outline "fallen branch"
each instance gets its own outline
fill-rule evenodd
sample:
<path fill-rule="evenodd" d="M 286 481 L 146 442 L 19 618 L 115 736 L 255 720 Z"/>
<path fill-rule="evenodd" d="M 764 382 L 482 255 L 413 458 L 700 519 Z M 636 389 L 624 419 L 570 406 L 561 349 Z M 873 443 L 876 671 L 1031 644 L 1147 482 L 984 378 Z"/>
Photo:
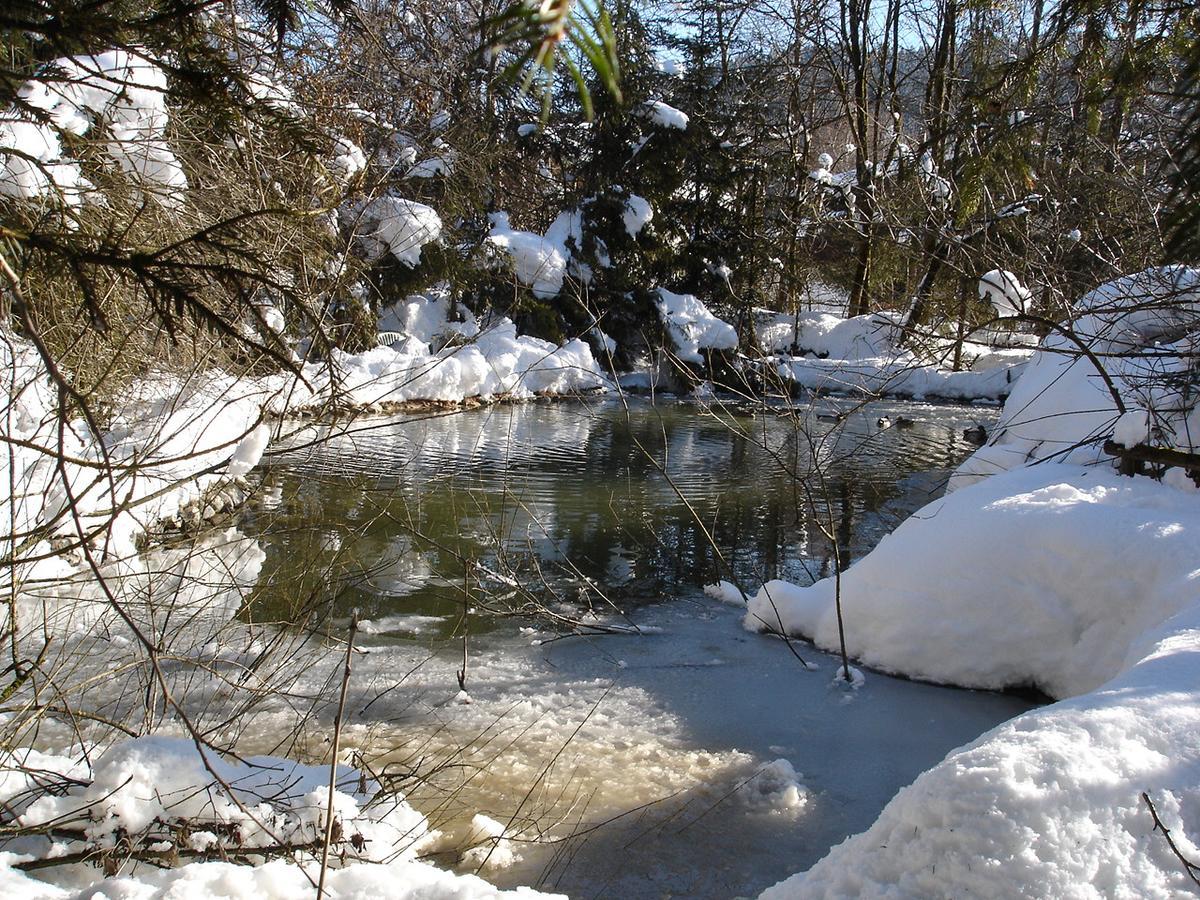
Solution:
<path fill-rule="evenodd" d="M 182 859 L 218 860 L 243 865 L 255 865 L 259 864 L 253 857 L 270 857 L 291 858 L 296 852 L 309 852 L 314 854 L 326 845 L 323 839 L 316 839 L 305 843 L 287 843 L 256 847 L 245 847 L 231 853 L 227 847 L 218 847 L 203 849 L 173 846 L 165 850 L 136 849 L 131 847 L 105 848 L 95 847 L 54 857 L 36 859 L 15 863 L 12 867 L 24 871 L 32 871 L 71 864 L 94 862 L 113 855 L 118 849 L 120 859 L 130 859 L 155 865 L 171 867 Z"/>
<path fill-rule="evenodd" d="M 1148 463 L 1170 467 L 1176 466 L 1184 468 L 1190 476 L 1195 477 L 1200 473 L 1200 454 L 1165 448 L 1161 448 L 1140 444 L 1128 448 L 1108 439 L 1103 446 L 1103 452 L 1120 460 L 1120 472 L 1127 475 L 1138 474 L 1140 463 Z"/>

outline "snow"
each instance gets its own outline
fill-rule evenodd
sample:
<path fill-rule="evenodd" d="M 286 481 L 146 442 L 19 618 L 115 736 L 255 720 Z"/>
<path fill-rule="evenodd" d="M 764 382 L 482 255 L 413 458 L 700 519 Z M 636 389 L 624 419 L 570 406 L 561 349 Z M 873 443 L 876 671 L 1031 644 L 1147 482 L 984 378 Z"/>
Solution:
<path fill-rule="evenodd" d="M 420 264 L 422 247 L 437 240 L 441 235 L 443 224 L 436 211 L 427 205 L 388 194 L 371 200 L 362 210 L 362 222 L 368 229 L 364 235 L 393 256 L 397 261 L 411 269 Z"/>
<path fill-rule="evenodd" d="M 6 440 L 18 440 L 0 460 L 0 476 L 14 488 L 0 502 L 0 513 L 16 534 L 45 527 L 51 535 L 74 536 L 78 527 L 89 533 L 95 530 L 100 558 L 132 556 L 137 538 L 159 524 L 177 518 L 184 508 L 205 498 L 217 503 L 211 492 L 248 471 L 261 453 L 266 434 L 259 427 L 263 409 L 272 399 L 268 388 L 251 380 L 243 381 L 219 372 L 147 379 L 126 394 L 105 431 L 96 435 L 85 421 L 69 421 L 62 435 L 61 453 L 66 457 L 60 472 L 55 460 L 60 447 L 56 400 L 47 375 L 34 350 L 18 337 L 0 341 L 0 383 L 12 400 L 0 428 Z M 78 522 L 64 512 L 70 507 L 78 514 Z"/>
<path fill-rule="evenodd" d="M 330 767 L 307 766 L 274 756 L 228 760 L 185 739 L 146 736 L 118 744 L 97 758 L 91 769 L 75 760 L 27 751 L 6 755 L 0 783 L 0 798 L 25 827 L 53 824 L 58 830 L 74 830 L 79 837 L 52 844 L 49 839 L 27 839 L 24 858 L 68 853 L 86 847 L 111 848 L 128 839 L 136 846 L 167 853 L 176 848 L 234 855 L 286 841 L 309 845 L 323 833 Z M 476 898 L 552 896 L 526 888 L 501 892 L 477 877 L 442 871 L 415 858 L 433 838 L 425 818 L 397 794 L 385 795 L 374 781 L 339 765 L 333 803 L 343 836 L 332 855 L 327 882 L 330 896 L 472 900 Z M 192 862 L 171 870 L 145 865 L 108 879 L 94 868 L 53 870 L 45 877 L 65 880 L 62 886 L 28 877 L 11 866 L 22 857 L 0 853 L 0 883 L 11 897 L 64 898 L 77 895 L 134 898 L 174 897 L 291 898 L 309 894 L 320 864 L 314 853 L 301 853 L 298 860 L 276 859 L 251 866 L 219 861 Z M 41 792 L 31 803 L 27 791 L 34 766 L 42 779 L 62 779 L 62 793 Z M 511 851 L 499 841 L 500 862 Z"/>
<path fill-rule="evenodd" d="M 379 321 L 382 336 L 390 342 L 355 355 L 334 349 L 329 360 L 304 364 L 303 382 L 285 378 L 276 389 L 276 396 L 288 399 L 288 407 L 275 406 L 276 413 L 308 408 L 320 409 L 331 401 L 361 409 L 380 409 L 392 405 L 423 401 L 460 402 L 468 398 L 494 398 L 525 399 L 541 394 L 570 394 L 607 388 L 609 384 L 586 342 L 576 338 L 559 345 L 519 333 L 509 318 L 499 318 L 482 327 L 466 307 L 460 306 L 465 322 L 449 322 L 450 303 L 447 289 L 409 297 L 383 312 Z"/>
<path fill-rule="evenodd" d="M 508 868 L 521 860 L 521 856 L 514 848 L 514 843 L 505 837 L 506 825 L 484 814 L 475 814 L 471 821 L 470 830 L 466 842 L 472 846 L 462 854 L 460 867 L 468 871 L 477 871 L 481 869 L 501 869 Z"/>
<path fill-rule="evenodd" d="M 1076 340 L 1055 332 L 1046 337 L 1015 385 L 987 444 L 961 465 L 949 483 L 953 490 L 1000 471 L 1045 459 L 1089 465 L 1109 462 L 1102 450 L 1104 440 L 1112 436 L 1122 415 L 1113 396 L 1114 389 L 1128 411 L 1144 410 L 1161 446 L 1187 451 L 1194 445 L 1192 436 L 1200 434 L 1200 416 L 1184 389 L 1195 336 L 1179 335 L 1200 317 L 1200 271 L 1183 267 L 1154 268 L 1105 283 L 1076 302 L 1078 316 L 1072 324 Z M 1079 342 L 1103 359 L 1104 375 L 1079 350 Z M 1123 444 L 1140 421 L 1130 417 L 1121 425 Z M 1132 353 L 1147 347 L 1150 353 Z"/>
<path fill-rule="evenodd" d="M 687 70 L 686 63 L 672 56 L 662 53 L 656 53 L 654 60 L 655 70 L 669 77 L 681 77 L 686 74 Z"/>
<path fill-rule="evenodd" d="M 808 800 L 807 790 L 791 762 L 786 759 L 780 758 L 768 763 L 762 767 L 748 783 L 745 791 L 740 795 L 743 802 L 751 806 L 759 806 L 774 814 L 786 812 L 794 813 L 804 808 Z"/>
<path fill-rule="evenodd" d="M 707 595 L 722 602 L 738 606 L 745 606 L 748 600 L 737 586 L 727 581 L 720 581 L 713 584 L 705 585 L 703 591 Z"/>
<path fill-rule="evenodd" d="M 1139 408 L 1129 410 L 1120 416 L 1113 429 L 1112 438 L 1114 442 L 1127 448 L 1133 447 L 1148 441 L 1151 432 L 1149 414 L 1147 410 Z"/>
<path fill-rule="evenodd" d="M 1031 300 L 1030 292 L 1013 273 L 1006 270 L 994 269 L 981 276 L 978 285 L 979 298 L 990 303 L 999 317 L 1012 317 L 1027 313 Z"/>
<path fill-rule="evenodd" d="M 967 687 L 994 689 L 1032 685 L 1057 698 L 1089 692 L 1119 673 L 1136 640 L 1198 598 L 1195 585 L 1200 576 L 1200 511 L 1190 496 L 1147 480 L 1145 485 L 1109 471 L 1059 464 L 1015 469 L 933 502 L 896 528 L 873 552 L 842 573 L 841 584 L 848 651 L 852 657 L 878 669 Z M 751 601 L 745 623 L 752 628 L 770 627 L 811 638 L 829 651 L 838 648 L 833 579 L 803 588 L 769 581 Z"/>
<path fill-rule="evenodd" d="M 425 344 L 440 345 L 456 337 L 470 339 L 479 334 L 480 328 L 475 316 L 465 304 L 457 304 L 457 310 L 463 321 L 452 321 L 451 316 L 451 297 L 449 285 L 442 282 L 423 294 L 411 295 L 404 300 L 384 309 L 378 318 L 378 331 L 383 332 L 397 332 Z"/>
<path fill-rule="evenodd" d="M 200 751 L 191 740 L 167 737 L 142 737 L 120 743 L 97 758 L 83 784 L 74 783 L 62 794 L 44 793 L 19 811 L 19 821 L 30 828 L 53 822 L 65 827 L 78 821 L 81 839 L 100 847 L 113 847 L 122 833 L 168 840 L 184 821 L 190 829 L 218 834 L 216 845 L 228 851 L 288 843 L 308 843 L 322 828 L 330 771 L 327 766 L 305 766 L 282 758 L 250 757 L 228 761 L 212 751 Z M 414 856 L 428 830 L 425 819 L 398 797 L 372 807 L 369 802 L 380 786 L 358 784 L 358 773 L 339 766 L 334 803 L 348 840 L 356 833 L 367 839 L 363 852 L 347 851 L 362 858 L 391 856 L 399 851 Z"/>
<path fill-rule="evenodd" d="M 94 56 L 61 57 L 43 68 L 38 78 L 26 82 L 17 92 L 23 107 L 31 108 L 46 119 L 31 120 L 21 107 L 12 107 L 0 117 L 0 194 L 19 199 L 33 199 L 54 195 L 68 205 L 77 205 L 92 187 L 82 173 L 79 163 L 66 155 L 60 139 L 62 133 L 81 136 L 92 130 L 94 122 L 102 122 L 108 138 L 106 152 L 142 191 L 168 207 L 181 204 L 188 184 L 181 165 L 164 139 L 169 120 L 166 102 L 167 83 L 165 74 L 147 50 L 110 50 Z"/>
<path fill-rule="evenodd" d="M 495 213 L 490 216 L 491 230 L 487 240 L 491 245 L 506 252 L 512 262 L 516 277 L 523 284 L 531 288 L 535 297 L 542 299 L 548 299 L 557 295 L 561 290 L 566 271 L 569 254 L 564 245 L 569 229 L 565 230 L 564 221 L 562 217 L 553 224 L 545 236 L 513 229 L 506 213 Z"/>
<path fill-rule="evenodd" d="M 735 350 L 738 345 L 737 333 L 732 325 L 714 316 L 701 300 L 690 294 L 676 294 L 664 288 L 658 288 L 659 299 L 657 306 L 660 315 L 674 344 L 674 352 L 684 362 L 703 363 L 702 350 Z"/>
<path fill-rule="evenodd" d="M 641 108 L 641 114 L 659 127 L 686 130 L 689 123 L 689 117 L 681 111 L 661 101 L 646 101 Z"/>
<path fill-rule="evenodd" d="M 1149 798 L 1185 857 L 1197 859 L 1200 836 L 1200 516 L 1195 486 L 1176 468 L 1162 479 L 1118 476 L 1096 446 L 1107 435 L 1127 445 L 1151 437 L 1189 448 L 1194 403 L 1170 384 L 1190 362 L 1161 351 L 1190 349 L 1200 282 L 1197 271 L 1174 266 L 1122 277 L 1097 288 L 1077 303 L 1076 331 L 1094 352 L 1103 354 L 1108 376 L 1133 407 L 1121 416 L 1092 362 L 1068 351 L 1074 342 L 1053 333 L 1017 382 L 994 437 L 960 468 L 959 489 L 921 509 L 840 576 L 847 649 L 854 658 L 886 671 L 968 687 L 1035 686 L 1060 701 L 1013 719 L 952 754 L 897 794 L 869 829 L 836 847 L 816 865 L 762 893 L 764 900 L 845 896 L 948 897 L 975 896 L 1184 896 L 1194 889 L 1189 876 L 1154 825 Z M 786 631 L 831 649 L 837 646 L 836 585 L 830 578 L 805 588 L 771 581 L 751 600 L 745 627 Z M 1169 299 L 1167 307 L 1151 308 L 1146 301 Z"/>
<path fill-rule="evenodd" d="M 1193 593 L 1186 611 L 1146 634 L 1118 676 L 1096 691 L 1018 717 L 952 754 L 897 795 L 872 827 L 835 848 L 813 868 L 762 893 L 762 900 L 847 896 L 948 897 L 977 896 L 1130 897 L 1183 897 L 1195 890 L 1159 833 L 1140 794 L 1149 795 L 1185 856 L 1195 860 L 1200 839 L 1200 822 L 1196 815 L 1200 793 L 1200 618 Z"/>
<path fill-rule="evenodd" d="M 618 349 L 618 344 L 614 339 L 597 326 L 593 326 L 588 333 L 602 353 L 610 357 L 616 353 Z"/>
<path fill-rule="evenodd" d="M 363 152 L 355 143 L 344 137 L 339 137 L 334 140 L 334 155 L 330 164 L 331 170 L 341 183 L 346 184 L 365 169 L 367 164 L 366 158 Z"/>
<path fill-rule="evenodd" d="M 405 178 L 430 178 L 447 175 L 451 172 L 457 159 L 457 154 L 451 151 L 446 151 L 439 155 L 422 160 L 414 165 L 405 172 Z"/>
<path fill-rule="evenodd" d="M 783 355 L 762 361 L 775 379 L 811 390 L 918 398 L 935 397 L 956 400 L 998 400 L 1009 394 L 1016 377 L 1033 350 L 1025 348 L 996 349 L 972 342 L 964 342 L 961 355 L 966 368 L 957 372 L 944 367 L 953 352 L 953 340 L 937 341 L 922 354 L 899 346 L 903 318 L 899 313 L 883 312 L 848 318 L 833 312 L 817 310 L 793 314 L 764 312 L 757 315 L 756 336 L 763 351 L 789 354 L 794 343 L 799 355 Z"/>
<path fill-rule="evenodd" d="M 270 438 L 270 427 L 265 424 L 260 424 L 237 444 L 226 470 L 228 475 L 235 478 L 242 477 L 249 473 L 259 462 Z"/>
<path fill-rule="evenodd" d="M 622 215 L 622 221 L 629 236 L 635 238 L 653 218 L 653 208 L 647 199 L 635 194 L 630 194 L 626 201 Z"/>

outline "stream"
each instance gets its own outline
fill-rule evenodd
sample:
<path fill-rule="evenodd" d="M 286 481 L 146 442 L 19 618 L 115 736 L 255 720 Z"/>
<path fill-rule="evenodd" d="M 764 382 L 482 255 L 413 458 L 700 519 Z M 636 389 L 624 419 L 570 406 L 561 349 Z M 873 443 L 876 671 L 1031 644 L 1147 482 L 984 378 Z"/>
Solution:
<path fill-rule="evenodd" d="M 939 492 L 949 471 L 972 450 L 962 431 L 996 419 L 992 408 L 820 398 L 805 408 L 724 406 L 630 398 L 507 405 L 310 427 L 294 436 L 260 468 L 264 485 L 240 525 L 267 553 L 247 611 L 258 620 L 344 625 L 357 609 L 364 658 L 355 681 L 383 686 L 349 718 L 346 740 L 379 771 L 426 772 L 405 782 L 408 797 L 444 835 L 429 855 L 504 886 L 530 884 L 584 898 L 747 897 L 816 861 L 842 839 L 867 827 L 896 792 L 948 752 L 1034 705 L 1026 698 L 920 684 L 868 671 L 860 689 L 834 683 L 837 661 L 809 646 L 743 630 L 739 606 L 704 595 L 703 585 L 726 579 L 752 594 L 771 577 L 805 584 L 832 573 L 834 540 L 847 566 Z M 505 839 L 480 844 L 488 820 Z"/>

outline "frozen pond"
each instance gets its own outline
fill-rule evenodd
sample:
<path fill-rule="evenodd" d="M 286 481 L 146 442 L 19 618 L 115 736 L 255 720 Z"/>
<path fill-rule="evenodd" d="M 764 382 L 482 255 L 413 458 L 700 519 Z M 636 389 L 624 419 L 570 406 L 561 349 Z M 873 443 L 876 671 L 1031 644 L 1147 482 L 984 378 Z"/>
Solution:
<path fill-rule="evenodd" d="M 743 631 L 740 609 L 703 595 L 703 584 L 732 577 L 750 593 L 773 576 L 805 583 L 831 570 L 831 534 L 851 561 L 932 496 L 950 468 L 971 450 L 961 432 L 995 417 L 989 409 L 824 401 L 798 415 L 781 408 L 727 411 L 684 404 L 608 400 L 597 403 L 522 404 L 423 417 L 362 420 L 329 439 L 308 445 L 305 434 L 266 465 L 264 492 L 242 526 L 261 540 L 268 555 L 250 609 L 256 618 L 341 625 L 355 607 L 365 620 L 359 643 L 369 650 L 354 679 L 366 700 L 351 714 L 348 739 L 377 769 L 407 773 L 403 789 L 447 836 L 435 856 L 501 884 L 536 884 L 582 897 L 728 897 L 752 894 L 813 862 L 844 837 L 867 827 L 897 790 L 948 752 L 1031 705 L 1024 699 L 917 684 L 870 673 L 859 691 L 834 685 L 835 661 L 814 649 Z M 463 854 L 478 813 L 504 826 L 505 842 Z M 457 696 L 466 634 L 468 704 Z"/>

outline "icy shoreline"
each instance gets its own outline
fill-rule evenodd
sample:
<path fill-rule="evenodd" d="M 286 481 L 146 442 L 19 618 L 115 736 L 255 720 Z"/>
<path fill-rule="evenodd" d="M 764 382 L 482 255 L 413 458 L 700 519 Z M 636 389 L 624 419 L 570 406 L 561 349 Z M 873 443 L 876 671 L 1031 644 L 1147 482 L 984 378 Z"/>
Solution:
<path fill-rule="evenodd" d="M 1161 480 L 1119 476 L 1100 449 L 1106 437 L 1127 447 L 1150 438 L 1193 453 L 1199 413 L 1177 385 L 1184 382 L 1189 352 L 1167 353 L 1200 304 L 1200 272 L 1167 268 L 1118 279 L 1082 298 L 1074 328 L 1095 354 L 1107 354 L 1108 379 L 1053 334 L 1014 387 L 992 440 L 960 467 L 949 494 L 918 512 L 841 576 L 840 595 L 832 578 L 807 587 L 770 582 L 751 600 L 744 625 L 751 630 L 780 630 L 836 649 L 839 598 L 850 655 L 887 671 L 968 687 L 1038 686 L 1061 701 L 1013 719 L 949 756 L 895 796 L 871 828 L 836 847 L 816 865 L 764 892 L 764 900 L 857 896 L 936 897 L 983 896 L 1176 896 L 1195 889 L 1191 875 L 1156 827 L 1158 815 L 1186 859 L 1200 859 L 1200 495 L 1183 469 L 1169 469 Z"/>

